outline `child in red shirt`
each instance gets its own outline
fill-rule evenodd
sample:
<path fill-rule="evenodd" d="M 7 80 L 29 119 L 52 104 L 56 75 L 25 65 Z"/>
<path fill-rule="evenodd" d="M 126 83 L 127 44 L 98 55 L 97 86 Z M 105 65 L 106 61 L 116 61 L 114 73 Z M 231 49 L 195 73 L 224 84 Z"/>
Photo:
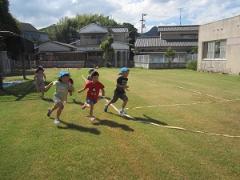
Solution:
<path fill-rule="evenodd" d="M 91 74 L 92 81 L 88 81 L 83 89 L 78 91 L 80 93 L 88 89 L 87 94 L 86 101 L 84 105 L 83 104 L 82 109 L 85 109 L 86 107 L 90 107 L 90 120 L 95 120 L 95 116 L 94 118 L 93 113 L 94 106 L 97 102 L 99 97 L 99 91 L 101 90 L 103 96 L 105 95 L 104 86 L 101 82 L 98 81 L 99 75 L 100 74 L 96 71 Z"/>

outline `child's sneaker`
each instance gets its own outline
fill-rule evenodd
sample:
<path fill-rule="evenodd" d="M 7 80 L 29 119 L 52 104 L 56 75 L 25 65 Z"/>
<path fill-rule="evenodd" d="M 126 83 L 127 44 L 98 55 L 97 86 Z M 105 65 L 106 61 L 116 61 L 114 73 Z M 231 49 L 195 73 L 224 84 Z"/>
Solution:
<path fill-rule="evenodd" d="M 47 116 L 50 117 L 51 113 L 52 113 L 50 109 L 48 109 L 48 111 Z"/>
<path fill-rule="evenodd" d="M 104 112 L 107 112 L 108 111 L 108 107 L 109 106 L 105 105 L 104 110 Z"/>
<path fill-rule="evenodd" d="M 127 114 L 126 113 L 124 110 L 120 110 L 119 113 L 122 117 L 123 116 Z"/>
<path fill-rule="evenodd" d="M 60 123 L 59 119 L 55 119 L 54 122 L 55 125 L 61 124 Z"/>
<path fill-rule="evenodd" d="M 92 121 L 92 122 L 96 120 L 96 117 L 92 116 L 90 116 L 90 121 Z"/>

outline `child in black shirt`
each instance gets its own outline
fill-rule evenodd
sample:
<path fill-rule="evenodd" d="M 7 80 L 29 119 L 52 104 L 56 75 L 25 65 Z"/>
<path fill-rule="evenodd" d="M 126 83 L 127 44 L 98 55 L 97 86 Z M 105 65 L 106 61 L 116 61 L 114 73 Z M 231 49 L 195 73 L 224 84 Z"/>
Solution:
<path fill-rule="evenodd" d="M 109 105 L 116 102 L 119 98 L 122 100 L 123 100 L 122 108 L 119 113 L 121 114 L 119 115 L 124 115 L 127 113 L 124 111 L 125 105 L 126 107 L 128 100 L 128 96 L 127 98 L 125 90 L 128 89 L 127 82 L 128 82 L 128 78 L 127 78 L 129 73 L 129 69 L 125 67 L 124 67 L 120 69 L 120 75 L 117 80 L 117 84 L 116 88 L 114 92 L 114 95 L 110 102 L 105 106 L 104 111 L 107 112 Z"/>

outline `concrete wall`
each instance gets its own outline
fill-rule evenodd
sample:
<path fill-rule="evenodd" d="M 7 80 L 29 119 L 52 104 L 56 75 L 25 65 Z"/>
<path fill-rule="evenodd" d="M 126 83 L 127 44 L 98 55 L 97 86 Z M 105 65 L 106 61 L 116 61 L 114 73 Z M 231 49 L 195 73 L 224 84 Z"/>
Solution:
<path fill-rule="evenodd" d="M 223 73 L 238 74 L 240 73 L 240 16 L 236 16 L 236 17 L 226 19 L 212 23 L 207 24 L 200 26 L 199 32 L 198 57 L 198 70 L 200 71 L 221 72 Z M 226 58 L 224 59 L 204 59 L 203 56 L 203 42 L 213 41 L 218 40 L 223 40 L 225 39 L 226 41 Z"/>
<path fill-rule="evenodd" d="M 165 54 L 153 54 L 139 55 L 135 55 L 134 58 L 134 66 L 137 67 L 151 69 L 156 69 L 173 68 L 185 68 L 186 66 L 186 54 L 184 53 L 180 53 L 182 54 L 177 54 L 172 63 L 169 63 L 168 59 L 163 55 Z"/>

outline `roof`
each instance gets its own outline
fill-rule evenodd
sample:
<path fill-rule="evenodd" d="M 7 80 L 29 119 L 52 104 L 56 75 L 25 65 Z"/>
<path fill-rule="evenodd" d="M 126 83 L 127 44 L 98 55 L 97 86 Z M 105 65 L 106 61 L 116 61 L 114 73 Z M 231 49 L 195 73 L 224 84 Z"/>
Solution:
<path fill-rule="evenodd" d="M 111 46 L 114 50 L 129 50 L 129 44 L 127 43 L 122 42 L 118 41 L 114 41 Z"/>
<path fill-rule="evenodd" d="M 40 44 L 37 48 L 42 45 L 46 43 L 53 43 L 63 46 L 74 49 L 78 48 L 72 45 L 60 42 L 56 41 L 47 41 L 45 42 Z"/>
<path fill-rule="evenodd" d="M 198 31 L 199 27 L 199 25 L 186 25 L 184 26 L 158 26 L 158 31 L 163 32 L 168 32 L 183 31 Z"/>
<path fill-rule="evenodd" d="M 118 27 L 120 28 L 111 28 L 111 30 L 115 33 L 127 33 L 128 32 L 128 28 L 122 27 Z"/>
<path fill-rule="evenodd" d="M 140 48 L 141 47 L 184 47 L 188 46 L 190 47 L 194 46 L 198 46 L 198 42 L 169 42 L 165 40 L 162 40 L 158 37 L 154 38 L 140 38 L 136 39 L 135 46 L 136 47 Z"/>
<path fill-rule="evenodd" d="M 75 49 L 76 47 L 72 45 L 60 42 L 56 41 L 51 41 L 56 44 L 57 44 L 71 48 Z"/>
<path fill-rule="evenodd" d="M 79 32 L 80 34 L 85 33 L 108 33 L 108 29 L 105 27 L 95 23 L 92 23 L 90 24 L 86 26 L 85 26 L 79 30 Z"/>
<path fill-rule="evenodd" d="M 20 26 L 19 27 L 22 32 L 25 31 L 29 31 L 38 32 L 38 31 L 34 26 L 29 23 L 20 23 Z"/>
<path fill-rule="evenodd" d="M 79 40 L 77 40 L 68 44 L 73 45 L 80 44 L 81 41 Z"/>

